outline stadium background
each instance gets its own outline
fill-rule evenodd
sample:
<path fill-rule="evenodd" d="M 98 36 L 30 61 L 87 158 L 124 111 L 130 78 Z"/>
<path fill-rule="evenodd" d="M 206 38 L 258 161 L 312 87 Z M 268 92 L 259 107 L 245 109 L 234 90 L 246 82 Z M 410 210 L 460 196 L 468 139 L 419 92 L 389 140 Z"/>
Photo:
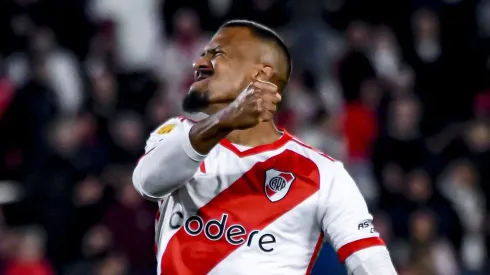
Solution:
<path fill-rule="evenodd" d="M 401 275 L 489 274 L 490 186 L 490 0 L 290 0 L 1 0 L 0 8 L 0 275 L 145 275 L 154 274 L 153 236 L 155 205 L 142 201 L 131 185 L 131 170 L 141 154 L 148 133 L 167 118 L 181 113 L 180 101 L 192 80 L 191 63 L 214 30 L 226 19 L 239 18 L 253 19 L 273 27 L 284 37 L 294 56 L 294 72 L 278 117 L 278 123 L 311 144 L 344 162 L 366 198 L 375 217 L 375 226 L 386 241 Z M 314 274 L 344 274 L 331 248 L 326 245 L 317 262 Z"/>

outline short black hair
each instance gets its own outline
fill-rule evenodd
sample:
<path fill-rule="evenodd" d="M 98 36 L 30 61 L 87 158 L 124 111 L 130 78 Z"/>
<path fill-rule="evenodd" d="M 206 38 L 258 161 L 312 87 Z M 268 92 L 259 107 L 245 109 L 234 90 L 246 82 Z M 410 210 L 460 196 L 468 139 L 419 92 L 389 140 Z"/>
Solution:
<path fill-rule="evenodd" d="M 268 27 L 262 24 L 253 21 L 241 19 L 231 20 L 224 23 L 219 29 L 235 27 L 243 27 L 249 29 L 253 35 L 260 39 L 273 43 L 277 45 L 281 51 L 287 62 L 287 68 L 286 83 L 288 82 L 291 75 L 292 69 L 292 60 L 291 55 L 288 48 L 281 37 L 274 31 Z"/>

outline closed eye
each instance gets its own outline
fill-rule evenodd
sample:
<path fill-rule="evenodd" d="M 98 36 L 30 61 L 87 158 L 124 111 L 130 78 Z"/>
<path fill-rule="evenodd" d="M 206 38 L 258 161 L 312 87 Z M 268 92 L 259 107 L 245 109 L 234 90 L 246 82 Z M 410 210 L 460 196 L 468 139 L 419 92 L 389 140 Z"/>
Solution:
<path fill-rule="evenodd" d="M 203 57 L 207 55 L 208 54 L 212 55 L 213 56 L 220 56 L 224 54 L 224 52 L 220 50 L 213 49 L 202 53 L 201 54 L 200 56 Z"/>
<path fill-rule="evenodd" d="M 226 53 L 223 52 L 225 51 L 223 51 L 219 49 L 216 49 L 211 53 L 215 56 L 220 56 Z"/>

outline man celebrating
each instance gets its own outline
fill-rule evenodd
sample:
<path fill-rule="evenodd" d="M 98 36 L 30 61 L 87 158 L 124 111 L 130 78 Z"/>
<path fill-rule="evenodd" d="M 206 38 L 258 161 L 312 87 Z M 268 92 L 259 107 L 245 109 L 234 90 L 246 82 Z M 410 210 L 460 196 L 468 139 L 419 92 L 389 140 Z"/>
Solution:
<path fill-rule="evenodd" d="M 288 49 L 277 35 L 265 26 L 249 21 L 239 20 L 225 23 L 213 37 L 198 60 L 194 63 L 195 79 L 183 103 L 184 110 L 190 112 L 202 112 L 210 116 L 196 123 L 185 118 L 171 118 L 152 134 L 147 142 L 146 153 L 138 163 L 133 175 L 134 186 L 141 195 L 159 203 L 156 231 L 158 275 L 198 275 L 205 274 L 228 275 L 254 274 L 261 275 L 280 275 L 309 274 L 325 235 L 336 249 L 340 260 L 345 263 L 350 273 L 356 275 L 392 275 L 396 273 L 386 248 L 371 224 L 372 218 L 356 185 L 340 163 L 303 143 L 284 130 L 278 130 L 272 121 L 291 72 L 291 62 Z"/>

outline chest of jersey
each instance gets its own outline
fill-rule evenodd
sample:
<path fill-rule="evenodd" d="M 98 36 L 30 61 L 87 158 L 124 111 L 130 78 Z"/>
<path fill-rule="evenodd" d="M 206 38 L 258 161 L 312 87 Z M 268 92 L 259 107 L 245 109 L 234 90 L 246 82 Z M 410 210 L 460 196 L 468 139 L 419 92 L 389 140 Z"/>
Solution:
<path fill-rule="evenodd" d="M 275 152 L 253 155 L 245 158 L 241 158 L 223 149 L 215 152 L 206 159 L 203 166 L 195 175 L 186 186 L 173 195 L 175 201 L 173 212 L 173 219 L 168 220 L 172 228 L 183 227 L 187 234 L 194 236 L 202 235 L 209 240 L 223 240 L 232 245 L 258 245 L 259 249 L 266 251 L 271 250 L 267 244 L 276 242 L 280 235 L 297 234 L 315 219 L 317 203 L 314 199 L 307 200 L 318 191 L 319 173 L 314 163 L 292 151 L 286 150 L 279 153 Z M 279 220 L 283 216 L 287 217 Z"/>
<path fill-rule="evenodd" d="M 213 263 L 213 259 L 227 259 L 226 263 L 248 262 L 265 266 L 267 262 L 273 263 L 275 268 L 282 266 L 291 266 L 290 262 L 280 260 L 285 259 L 284 254 L 295 253 L 292 257 L 298 258 L 296 263 L 299 269 L 305 269 L 307 265 L 320 231 L 316 216 L 318 204 L 319 172 L 316 164 L 306 157 L 286 148 L 247 156 L 239 156 L 222 147 L 218 147 L 205 159 L 204 163 L 191 180 L 182 188 L 173 193 L 163 223 L 163 241 L 170 240 L 166 246 L 167 250 L 177 247 L 181 254 L 194 260 L 203 257 L 202 261 L 210 267 L 201 266 L 202 270 L 211 270 L 217 263 Z M 272 262 L 270 257 L 277 259 Z"/>

